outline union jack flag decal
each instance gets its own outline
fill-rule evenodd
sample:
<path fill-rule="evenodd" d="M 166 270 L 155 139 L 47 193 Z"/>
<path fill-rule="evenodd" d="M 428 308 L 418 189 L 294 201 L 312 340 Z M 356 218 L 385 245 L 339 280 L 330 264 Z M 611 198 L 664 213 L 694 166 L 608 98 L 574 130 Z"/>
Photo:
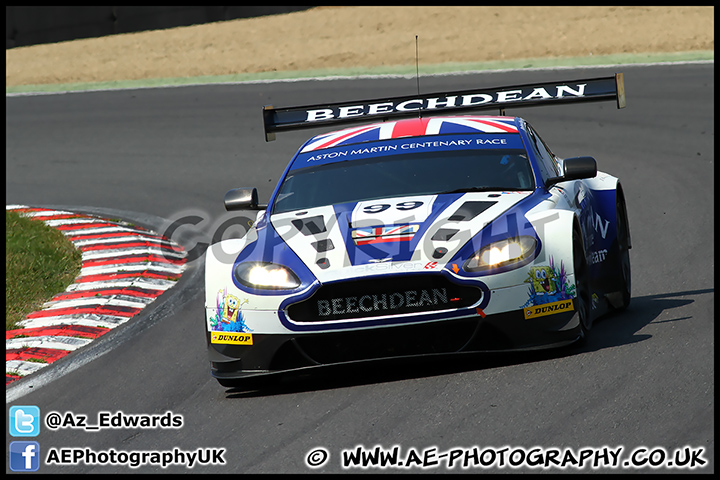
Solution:
<path fill-rule="evenodd" d="M 514 124 L 514 119 L 510 117 L 472 116 L 462 117 L 426 118 L 409 119 L 355 127 L 316 136 L 307 143 L 300 153 L 304 153 L 326 148 L 370 141 L 394 139 L 403 137 L 429 135 L 447 133 L 517 133 L 517 128 Z"/>
<path fill-rule="evenodd" d="M 361 245 L 381 243 L 405 241 L 410 241 L 418 230 L 418 225 L 402 225 L 400 226 L 383 226 L 367 228 L 359 228 L 352 231 L 352 236 L 356 245 Z"/>

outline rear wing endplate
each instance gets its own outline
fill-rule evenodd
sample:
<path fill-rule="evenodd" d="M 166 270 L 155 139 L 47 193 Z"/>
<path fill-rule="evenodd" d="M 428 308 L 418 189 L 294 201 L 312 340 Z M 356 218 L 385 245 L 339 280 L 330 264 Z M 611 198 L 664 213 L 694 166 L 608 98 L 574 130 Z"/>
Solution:
<path fill-rule="evenodd" d="M 418 95 L 349 102 L 282 108 L 263 106 L 263 116 L 266 141 L 273 141 L 277 132 L 359 122 L 382 121 L 392 118 L 438 115 L 480 110 L 499 109 L 502 116 L 507 106 L 523 107 L 583 102 L 616 101 L 617 108 L 625 108 L 625 95 L 623 73 L 618 73 L 613 76 L 572 81 L 544 83 Z"/>

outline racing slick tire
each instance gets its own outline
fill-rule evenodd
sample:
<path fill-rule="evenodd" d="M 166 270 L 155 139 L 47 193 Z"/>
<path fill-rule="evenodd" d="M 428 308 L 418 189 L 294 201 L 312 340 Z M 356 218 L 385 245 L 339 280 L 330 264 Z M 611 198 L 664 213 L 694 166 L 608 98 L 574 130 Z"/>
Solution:
<path fill-rule="evenodd" d="M 616 311 L 621 311 L 627 308 L 630 303 L 631 297 L 631 268 L 629 251 L 631 247 L 630 232 L 626 205 L 622 189 L 618 187 L 616 196 L 617 226 L 618 249 L 619 251 L 617 268 L 620 273 L 618 281 L 620 296 L 620 303 L 614 306 Z"/>
<path fill-rule="evenodd" d="M 581 334 L 581 338 L 585 339 L 592 326 L 591 307 L 591 296 L 589 270 L 581 234 L 580 235 L 579 227 L 575 226 L 573 236 L 573 255 L 574 271 L 576 286 L 576 309 L 579 315 Z"/>

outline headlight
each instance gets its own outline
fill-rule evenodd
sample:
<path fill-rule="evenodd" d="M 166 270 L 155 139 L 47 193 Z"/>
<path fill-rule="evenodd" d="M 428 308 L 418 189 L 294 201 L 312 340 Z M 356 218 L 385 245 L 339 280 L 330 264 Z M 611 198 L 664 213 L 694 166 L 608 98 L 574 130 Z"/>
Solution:
<path fill-rule="evenodd" d="M 514 237 L 495 242 L 476 252 L 471 258 L 467 260 L 463 268 L 469 272 L 474 272 L 504 267 L 517 263 L 521 264 L 535 257 L 536 241 L 533 237 L 527 236 Z"/>
<path fill-rule="evenodd" d="M 297 276 L 288 268 L 280 265 L 269 263 L 259 263 L 249 262 L 238 264 L 235 268 L 234 274 L 237 281 L 243 285 L 252 288 L 261 289 L 284 290 L 289 290 L 294 289 L 300 286 L 300 282 Z"/>

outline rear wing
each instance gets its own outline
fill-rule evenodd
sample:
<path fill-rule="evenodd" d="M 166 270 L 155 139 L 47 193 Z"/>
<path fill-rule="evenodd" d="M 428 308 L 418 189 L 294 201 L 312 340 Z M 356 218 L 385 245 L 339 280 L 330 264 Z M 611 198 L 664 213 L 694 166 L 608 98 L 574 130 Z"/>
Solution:
<path fill-rule="evenodd" d="M 613 76 L 572 81 L 500 87 L 369 100 L 283 108 L 263 106 L 263 116 L 266 141 L 273 141 L 277 132 L 359 122 L 380 121 L 398 117 L 427 116 L 480 110 L 499 109 L 502 116 L 507 106 L 534 106 L 583 102 L 616 101 L 618 108 L 625 108 L 625 95 L 623 73 L 618 73 Z"/>

